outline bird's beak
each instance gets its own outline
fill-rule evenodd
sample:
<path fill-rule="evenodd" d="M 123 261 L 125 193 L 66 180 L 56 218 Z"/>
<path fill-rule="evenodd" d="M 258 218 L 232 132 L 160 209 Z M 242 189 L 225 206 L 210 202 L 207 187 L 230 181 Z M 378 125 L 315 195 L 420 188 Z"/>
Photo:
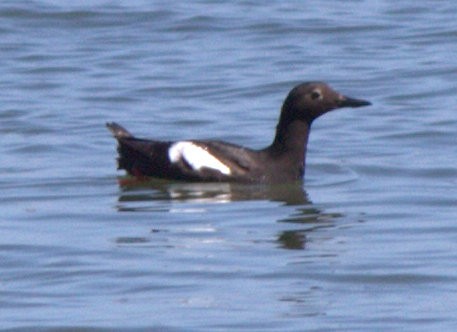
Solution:
<path fill-rule="evenodd" d="M 354 107 L 352 108 L 367 106 L 371 105 L 372 104 L 368 101 L 360 99 L 357 99 L 345 96 L 341 96 L 338 101 L 338 107 Z"/>

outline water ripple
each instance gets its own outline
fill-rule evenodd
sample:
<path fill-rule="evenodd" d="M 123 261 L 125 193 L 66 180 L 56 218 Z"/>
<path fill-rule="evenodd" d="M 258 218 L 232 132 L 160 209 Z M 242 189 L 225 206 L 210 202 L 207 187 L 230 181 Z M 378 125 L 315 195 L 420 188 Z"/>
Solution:
<path fill-rule="evenodd" d="M 1 1 L 0 5 L 0 46 L 2 50 L 0 97 L 1 174 L 0 300 L 2 328 L 14 331 L 148 331 L 303 330 L 304 319 L 308 330 L 453 330 L 457 303 L 452 296 L 456 281 L 455 264 L 456 149 L 455 74 L 455 19 L 457 7 L 453 2 L 334 2 L 331 6 L 319 0 L 304 2 L 275 2 L 239 1 L 227 2 L 111 1 Z M 360 110 L 348 109 L 325 115 L 312 126 L 304 185 L 269 187 L 157 182 L 142 184 L 124 182 L 123 172 L 116 172 L 115 143 L 103 123 L 116 120 L 138 135 L 163 139 L 218 138 L 260 149 L 271 142 L 281 104 L 290 88 L 301 81 L 326 80 L 343 93 L 372 101 L 374 106 Z"/>

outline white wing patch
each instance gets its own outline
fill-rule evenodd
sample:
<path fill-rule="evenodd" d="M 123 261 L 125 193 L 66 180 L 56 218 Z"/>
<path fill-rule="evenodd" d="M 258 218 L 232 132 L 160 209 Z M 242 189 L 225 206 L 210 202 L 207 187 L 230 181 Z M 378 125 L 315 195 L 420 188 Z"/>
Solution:
<path fill-rule="evenodd" d="M 203 148 L 196 145 L 191 142 L 186 141 L 182 141 L 173 144 L 168 151 L 168 155 L 171 162 L 174 163 L 178 162 L 180 159 L 184 159 L 186 163 L 190 165 L 194 170 L 199 170 L 203 168 L 208 168 L 216 170 L 226 175 L 230 175 L 231 171 L 229 167 L 224 164 L 219 160 Z"/>

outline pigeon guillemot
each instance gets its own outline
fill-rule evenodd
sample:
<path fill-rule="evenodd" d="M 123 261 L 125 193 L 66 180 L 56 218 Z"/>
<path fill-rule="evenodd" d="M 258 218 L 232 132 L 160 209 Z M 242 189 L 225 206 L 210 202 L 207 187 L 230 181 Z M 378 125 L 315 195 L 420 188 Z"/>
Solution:
<path fill-rule="evenodd" d="M 308 82 L 297 85 L 290 91 L 283 104 L 274 140 L 270 146 L 260 150 L 254 150 L 225 142 L 205 140 L 163 141 L 148 140 L 136 138 L 116 122 L 106 124 L 118 142 L 118 169 L 124 169 L 130 174 L 138 178 L 149 177 L 189 181 L 221 182 L 273 183 L 292 182 L 302 179 L 304 174 L 306 149 L 311 126 L 314 120 L 328 111 L 344 107 L 358 107 L 372 105 L 368 101 L 346 97 L 331 89 L 327 84 L 320 82 Z"/>

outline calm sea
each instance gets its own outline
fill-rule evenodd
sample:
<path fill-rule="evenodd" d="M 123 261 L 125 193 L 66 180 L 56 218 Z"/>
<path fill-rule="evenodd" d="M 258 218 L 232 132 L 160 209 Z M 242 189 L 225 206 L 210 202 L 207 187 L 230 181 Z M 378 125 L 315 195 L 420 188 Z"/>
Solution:
<path fill-rule="evenodd" d="M 457 329 L 457 1 L 323 1 L 104 1 L 0 1 L 0 331 L 363 331 L 448 331 Z M 315 123 L 310 140 L 305 184 L 301 186 L 238 186 L 226 184 L 184 184 L 158 181 L 139 188 L 119 187 L 115 161 L 115 142 L 103 124 L 116 120 L 138 136 L 162 139 L 215 138 L 260 149 L 271 142 L 283 98 L 298 81 L 324 80 L 346 95 L 370 100 L 374 106 L 360 109 L 347 109 L 325 115 Z"/>

